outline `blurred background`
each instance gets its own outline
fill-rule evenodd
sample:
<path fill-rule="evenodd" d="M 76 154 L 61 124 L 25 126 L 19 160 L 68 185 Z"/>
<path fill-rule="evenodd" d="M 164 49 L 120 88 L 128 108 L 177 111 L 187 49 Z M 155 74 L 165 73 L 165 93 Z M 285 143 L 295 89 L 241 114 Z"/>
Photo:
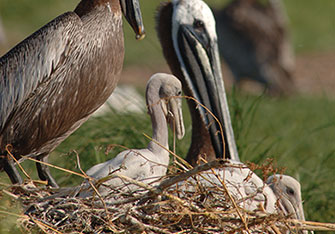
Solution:
<path fill-rule="evenodd" d="M 307 0 L 284 0 L 283 4 L 288 20 L 287 26 L 295 57 L 295 65 L 293 71 L 294 93 L 283 97 L 268 95 L 254 88 L 238 89 L 233 85 L 233 77 L 226 63 L 222 60 L 224 82 L 228 90 L 228 98 L 238 148 L 242 162 L 264 163 L 267 158 L 274 158 L 277 166 L 286 169 L 285 173 L 294 176 L 301 182 L 306 216 L 308 220 L 327 222 L 335 222 L 335 55 L 335 0 L 314 1 Z M 122 112 L 118 110 L 112 110 L 102 115 L 92 118 L 57 148 L 50 158 L 50 162 L 69 169 L 77 171 L 75 153 L 79 154 L 84 171 L 96 163 L 109 159 L 123 149 L 117 146 L 105 152 L 110 144 L 123 145 L 129 148 L 144 148 L 149 141 L 142 133 L 151 134 L 151 124 L 144 107 L 144 112 Z M 126 53 L 124 67 L 120 85 L 131 85 L 143 97 L 146 82 L 154 72 L 169 72 L 156 35 L 154 20 L 159 0 L 142 0 L 141 7 L 147 34 L 145 40 L 137 41 L 128 24 L 124 23 Z M 73 10 L 79 0 L 0 0 L 0 56 L 4 55 L 9 49 L 52 19 L 66 11 Z M 176 153 L 185 157 L 190 143 L 190 120 L 186 106 L 184 106 L 186 137 L 177 143 Z M 79 184 L 82 179 L 53 169 L 52 174 L 60 185 L 65 186 Z M 207 4 L 216 9 L 223 9 L 229 1 L 208 0 Z M 33 177 L 37 178 L 33 163 L 25 161 L 24 166 Z M 5 174 L 1 173 L 1 181 L 8 181 Z"/>

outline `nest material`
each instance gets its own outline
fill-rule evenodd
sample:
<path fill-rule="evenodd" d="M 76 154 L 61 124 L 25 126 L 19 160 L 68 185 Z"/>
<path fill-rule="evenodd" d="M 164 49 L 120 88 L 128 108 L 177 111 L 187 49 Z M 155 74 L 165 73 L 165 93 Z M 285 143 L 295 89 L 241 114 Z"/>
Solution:
<path fill-rule="evenodd" d="M 183 196 L 178 196 L 182 193 L 175 184 L 186 179 L 191 176 L 207 169 L 228 166 L 226 161 L 221 160 L 205 164 L 194 169 L 166 179 L 158 186 L 154 187 L 125 177 L 121 178 L 126 181 L 142 188 L 141 191 L 114 190 L 107 197 L 102 197 L 98 194 L 92 197 L 84 198 L 74 197 L 76 189 L 71 189 L 59 191 L 38 187 L 31 181 L 21 186 L 13 186 L 2 190 L 2 192 L 21 202 L 25 212 L 18 220 L 21 227 L 28 232 L 39 230 L 46 233 L 282 233 L 288 230 L 296 233 L 298 229 L 334 230 L 335 226 L 330 224 L 324 225 L 293 220 L 280 214 L 267 214 L 262 207 L 252 212 L 241 209 L 230 195 L 223 189 L 195 187 L 193 191 L 183 192 Z"/>

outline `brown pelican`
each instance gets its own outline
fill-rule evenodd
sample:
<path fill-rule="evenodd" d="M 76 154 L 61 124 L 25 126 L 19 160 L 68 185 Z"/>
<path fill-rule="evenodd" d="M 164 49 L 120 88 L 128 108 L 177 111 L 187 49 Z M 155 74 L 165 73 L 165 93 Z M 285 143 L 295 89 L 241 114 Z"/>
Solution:
<path fill-rule="evenodd" d="M 223 139 L 220 131 L 219 124 L 214 120 L 212 116 L 192 100 L 188 100 L 189 107 L 192 119 L 192 142 L 186 160 L 195 166 L 199 155 L 207 156 L 207 160 L 212 160 L 218 157 L 224 157 L 239 160 L 231 122 L 221 71 L 215 27 L 215 21 L 212 13 L 208 6 L 201 0 L 190 0 L 186 1 L 178 0 L 173 1 L 164 3 L 159 7 L 157 18 L 157 31 L 161 44 L 165 58 L 171 70 L 182 82 L 185 95 L 194 97 L 209 109 L 219 120 L 223 127 Z"/>
<path fill-rule="evenodd" d="M 284 215 L 287 215 L 295 219 L 305 220 L 302 202 L 300 183 L 291 176 L 277 174 L 268 178 L 266 183 L 245 165 L 241 163 L 230 160 L 226 167 L 218 169 L 203 172 L 193 177 L 191 177 L 185 182 L 180 182 L 178 186 L 179 196 L 183 196 L 183 192 L 193 191 L 197 188 L 201 188 L 202 186 L 208 189 L 213 188 L 217 189 L 217 186 L 222 187 L 222 180 L 226 185 L 227 189 L 235 200 L 238 207 L 248 211 L 254 211 L 259 209 L 261 204 L 267 213 L 280 213 Z M 215 194 L 211 194 L 212 196 L 216 196 Z M 308 233 L 304 231 L 303 233 Z"/>
<path fill-rule="evenodd" d="M 11 153 L 19 159 L 21 155 L 34 157 L 41 161 L 45 160 L 47 155 L 59 144 L 82 124 L 109 97 L 117 84 L 123 63 L 124 51 L 122 24 L 122 12 L 136 33 L 138 39 L 144 35 L 144 30 L 138 0 L 81 0 L 73 12 L 64 13 L 47 24 L 20 43 L 0 58 L 0 145 L 2 157 L 0 164 L 0 170 L 5 170 L 13 183 L 21 183 L 22 179 L 18 173 L 13 162 L 6 154 L 5 148 L 8 144 L 12 145 Z M 40 179 L 48 181 L 49 185 L 57 186 L 48 169 L 44 164 L 36 163 Z"/>
<path fill-rule="evenodd" d="M 294 88 L 292 77 L 294 66 L 294 57 L 292 48 L 287 29 L 287 18 L 281 0 L 268 0 L 264 1 L 256 0 L 233 0 L 222 10 L 214 11 L 217 24 L 218 41 L 220 53 L 230 68 L 233 74 L 236 83 L 239 83 L 242 79 L 248 78 L 258 82 L 267 88 L 270 93 L 275 94 L 286 94 L 292 92 Z"/>
<path fill-rule="evenodd" d="M 98 179 L 105 177 L 112 173 L 124 175 L 133 179 L 147 183 L 158 182 L 161 177 L 166 175 L 169 159 L 168 131 L 167 122 L 169 122 L 172 130 L 174 125 L 175 127 L 177 138 L 181 139 L 185 134 L 181 105 L 181 99 L 175 97 L 181 95 L 181 83 L 177 78 L 172 75 L 161 73 L 157 73 L 151 77 L 147 84 L 146 93 L 146 100 L 148 108 L 148 112 L 151 118 L 153 133 L 152 140 L 145 149 L 132 149 L 124 151 L 119 154 L 113 159 L 100 164 L 95 165 L 85 173 L 89 176 Z M 114 187 L 123 186 L 125 182 L 118 178 L 107 180 L 99 189 L 100 193 L 104 195 L 108 194 L 108 186 Z M 84 197 L 90 194 L 86 192 L 83 192 L 79 195 Z M 130 188 L 131 186 L 126 187 Z"/>

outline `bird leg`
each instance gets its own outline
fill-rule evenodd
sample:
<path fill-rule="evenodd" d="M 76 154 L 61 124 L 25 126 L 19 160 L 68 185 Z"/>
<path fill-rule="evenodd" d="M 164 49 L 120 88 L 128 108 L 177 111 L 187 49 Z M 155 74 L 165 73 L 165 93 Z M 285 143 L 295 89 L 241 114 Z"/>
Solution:
<path fill-rule="evenodd" d="M 13 160 L 6 155 L 2 156 L 1 157 L 1 161 L 3 161 L 2 165 L 4 165 L 4 169 L 13 184 L 22 184 L 23 182 L 22 178 L 17 169 L 15 165 Z"/>
<path fill-rule="evenodd" d="M 44 164 L 40 163 L 37 162 L 36 165 L 38 173 L 39 178 L 43 181 L 47 181 L 49 186 L 56 188 L 60 188 L 59 187 L 54 178 L 52 177 L 48 166 Z M 47 162 L 47 160 L 48 156 L 42 155 L 41 155 L 37 157 L 37 161 L 38 160 L 42 162 Z"/>

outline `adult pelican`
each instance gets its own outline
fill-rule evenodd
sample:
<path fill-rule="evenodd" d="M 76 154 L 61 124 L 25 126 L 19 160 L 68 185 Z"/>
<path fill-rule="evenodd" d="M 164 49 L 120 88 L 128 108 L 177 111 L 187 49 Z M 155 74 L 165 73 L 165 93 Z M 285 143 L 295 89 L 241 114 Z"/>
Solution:
<path fill-rule="evenodd" d="M 221 66 L 219 57 L 214 17 L 209 7 L 201 0 L 190 0 L 186 1 L 178 0 L 174 0 L 162 4 L 158 11 L 157 20 L 157 31 L 165 58 L 173 74 L 177 76 L 182 82 L 184 95 L 193 97 L 208 108 L 219 120 L 223 128 L 223 133 L 220 129 L 219 125 L 207 111 L 192 100 L 188 100 L 189 107 L 192 119 L 192 142 L 186 160 L 195 166 L 199 155 L 205 155 L 208 161 L 221 157 L 230 158 L 238 161 L 239 159 L 230 118 L 228 106 L 221 71 Z"/>
<path fill-rule="evenodd" d="M 168 149 L 169 149 L 168 140 L 168 129 L 167 124 L 169 121 L 172 131 L 174 128 L 178 139 L 181 139 L 185 133 L 181 105 L 181 99 L 176 97 L 181 95 L 182 88 L 181 83 L 175 76 L 163 73 L 157 73 L 151 77 L 147 84 L 146 93 L 146 100 L 148 108 L 148 112 L 151 118 L 153 133 L 152 140 L 145 149 L 132 149 L 121 152 L 115 158 L 100 164 L 95 165 L 86 172 L 87 175 L 96 179 L 100 179 L 111 174 L 124 175 L 128 177 L 148 184 L 156 183 L 166 174 L 170 159 Z M 107 195 L 110 188 L 115 189 L 118 187 L 124 187 L 126 182 L 119 178 L 115 178 L 105 181 L 98 191 L 103 195 Z M 82 191 L 79 196 L 85 197 L 91 194 L 86 191 Z M 125 188 L 131 189 L 135 189 L 133 185 L 129 185 Z"/>
<path fill-rule="evenodd" d="M 294 62 L 294 54 L 288 32 L 287 25 L 287 17 L 281 0 L 268 0 L 264 1 L 256 0 L 236 0 L 230 2 L 224 9 L 213 11 L 216 19 L 219 49 L 222 56 L 230 68 L 234 77 L 235 82 L 238 84 L 244 79 L 250 79 L 256 81 L 264 86 L 272 94 L 286 94 L 292 92 L 294 88 L 293 76 Z"/>
<path fill-rule="evenodd" d="M 114 89 L 119 79 L 122 68 L 124 55 L 124 49 L 122 25 L 122 12 L 136 33 L 136 38 L 144 37 L 144 30 L 138 0 L 81 0 L 73 12 L 64 13 L 47 24 L 17 45 L 0 59 L 0 155 L 3 155 L 0 164 L 0 170 L 5 170 L 13 183 L 21 183 L 22 180 L 12 160 L 7 156 L 6 145 L 11 145 L 11 152 L 18 160 L 23 155 L 37 158 L 41 161 L 46 160 L 46 156 L 58 145 L 84 122 L 88 119 L 93 112 L 106 101 Z M 46 166 L 37 162 L 38 173 L 41 180 L 47 180 L 50 186 L 58 187 Z"/>

